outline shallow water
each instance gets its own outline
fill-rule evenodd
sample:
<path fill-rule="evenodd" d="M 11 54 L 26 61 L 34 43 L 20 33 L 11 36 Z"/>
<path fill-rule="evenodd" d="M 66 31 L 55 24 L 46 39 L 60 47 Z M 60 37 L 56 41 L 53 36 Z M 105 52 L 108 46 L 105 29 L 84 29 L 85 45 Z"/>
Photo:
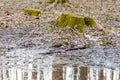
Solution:
<path fill-rule="evenodd" d="M 120 80 L 120 45 L 113 46 L 109 45 L 105 46 L 95 46 L 88 49 L 81 49 L 77 50 L 65 51 L 61 49 L 58 49 L 50 48 L 49 41 L 47 45 L 46 42 L 47 41 L 42 40 L 41 36 L 39 36 L 39 37 L 35 35 L 33 36 L 25 36 L 24 38 L 23 33 L 24 35 L 28 34 L 26 32 L 26 30 L 28 30 L 27 32 L 31 32 L 32 29 L 30 30 L 27 29 L 29 28 L 24 29 L 20 29 L 17 28 L 15 29 L 9 29 L 5 31 L 4 30 L 0 30 L 0 56 L 0 80 Z M 34 44 L 30 45 L 29 40 L 33 40 L 36 44 L 40 43 L 42 43 L 36 46 Z M 44 36 L 42 33 L 38 33 L 41 35 L 41 34 Z M 16 29 L 19 30 L 17 32 Z"/>
<path fill-rule="evenodd" d="M 31 66 L 33 65 L 31 64 L 29 64 L 28 68 L 30 69 L 28 70 L 20 69 L 16 68 L 4 69 L 0 70 L 0 80 L 120 80 L 120 70 L 118 69 L 113 70 L 105 68 L 102 69 L 94 67 L 81 67 L 75 66 L 59 65 L 55 65 L 47 67 L 41 68 L 38 64 L 37 69 L 38 70 L 32 70 L 35 68 Z"/>
<path fill-rule="evenodd" d="M 120 60 L 119 58 L 120 54 L 119 45 L 115 47 L 109 46 L 97 46 L 89 49 L 79 50 L 68 51 L 63 53 L 48 53 L 49 49 L 28 49 L 24 48 L 18 49 L 14 49 L 4 53 L 1 53 L 0 59 L 0 80 L 120 80 Z"/>

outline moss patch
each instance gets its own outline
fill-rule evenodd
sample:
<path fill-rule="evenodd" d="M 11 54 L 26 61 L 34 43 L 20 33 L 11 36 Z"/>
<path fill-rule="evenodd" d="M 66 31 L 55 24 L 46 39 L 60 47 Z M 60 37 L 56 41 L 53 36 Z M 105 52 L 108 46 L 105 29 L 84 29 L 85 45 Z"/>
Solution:
<path fill-rule="evenodd" d="M 56 24 L 62 27 L 64 27 L 68 26 L 72 28 L 76 28 L 80 33 L 83 33 L 85 28 L 87 27 L 85 26 L 96 26 L 96 23 L 94 19 L 93 18 L 81 16 L 77 14 L 71 13 L 63 13 L 57 18 L 56 23 Z"/>
<path fill-rule="evenodd" d="M 73 14 L 69 13 L 63 13 L 62 15 L 57 18 L 56 23 L 57 25 L 65 27 L 66 26 L 70 26 L 68 27 L 74 28 L 75 25 L 76 27 L 77 28 L 79 32 L 83 32 L 84 27 L 86 26 L 84 21 L 84 17 L 82 16 L 77 15 L 77 16 Z"/>
<path fill-rule="evenodd" d="M 57 0 L 57 4 L 58 3 L 64 4 L 63 3 L 69 2 L 69 0 Z M 50 4 L 51 3 L 55 2 L 55 0 L 49 0 Z"/>
<path fill-rule="evenodd" d="M 26 13 L 33 16 L 37 16 L 42 12 L 38 9 L 28 8 L 25 8 L 24 11 Z"/>

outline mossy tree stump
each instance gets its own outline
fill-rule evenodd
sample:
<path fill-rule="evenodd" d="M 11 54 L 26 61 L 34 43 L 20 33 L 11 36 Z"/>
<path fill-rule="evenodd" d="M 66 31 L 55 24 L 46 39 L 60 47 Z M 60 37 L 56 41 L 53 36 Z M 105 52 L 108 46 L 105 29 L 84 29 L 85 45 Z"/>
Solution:
<path fill-rule="evenodd" d="M 37 16 L 42 12 L 38 9 L 28 8 L 25 8 L 24 11 L 25 13 L 33 16 Z"/>
<path fill-rule="evenodd" d="M 54 2 L 63 4 L 64 3 L 69 2 L 69 0 L 49 0 L 50 3 L 54 3 Z"/>
<path fill-rule="evenodd" d="M 85 28 L 87 28 L 85 27 L 89 25 L 90 26 L 95 26 L 96 24 L 96 23 L 93 18 L 81 16 L 73 13 L 63 13 L 57 18 L 56 22 L 56 26 L 57 25 L 64 27 L 68 26 L 72 28 L 75 28 L 76 25 L 76 29 L 81 33 L 83 33 Z"/>

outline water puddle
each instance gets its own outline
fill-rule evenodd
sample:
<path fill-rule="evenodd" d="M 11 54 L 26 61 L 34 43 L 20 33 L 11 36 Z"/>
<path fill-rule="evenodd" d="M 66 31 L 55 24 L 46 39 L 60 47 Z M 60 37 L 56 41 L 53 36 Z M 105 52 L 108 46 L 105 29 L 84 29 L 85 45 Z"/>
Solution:
<path fill-rule="evenodd" d="M 120 70 L 118 69 L 111 70 L 111 69 L 106 68 L 100 69 L 102 68 L 92 67 L 85 67 L 75 66 L 77 65 L 73 66 L 70 66 L 57 64 L 47 67 L 41 68 L 39 63 L 38 65 L 33 67 L 33 65 L 31 64 L 28 65 L 28 70 L 23 69 L 15 68 L 4 69 L 0 70 L 0 80 L 120 80 Z"/>
<path fill-rule="evenodd" d="M 64 49 L 61 49 L 51 48 L 49 44 L 49 41 L 47 45 L 44 45 L 48 42 L 42 39 L 42 37 L 44 37 L 43 33 L 39 33 L 40 36 L 38 38 L 38 33 L 33 35 L 30 35 L 33 29 L 34 28 L 29 28 L 30 30 L 27 28 L 20 29 L 16 28 L 17 29 L 0 30 L 0 42 L 1 40 L 0 47 L 0 80 L 120 80 L 120 45 L 114 46 L 109 45 L 105 46 L 95 46 L 88 49 L 84 49 L 70 50 L 65 51 Z M 36 45 L 32 43 L 31 42 L 31 41 L 32 41 L 40 45 Z M 29 33 L 26 33 L 26 30 L 28 30 Z M 25 35 L 27 36 L 23 36 L 23 34 Z M 46 34 L 47 36 L 49 35 L 47 34 Z"/>
<path fill-rule="evenodd" d="M 120 58 L 119 60 L 120 53 L 119 46 L 115 47 L 109 46 L 98 47 L 98 46 L 90 49 L 78 50 L 69 51 L 62 53 L 49 53 L 49 49 L 27 49 L 23 48 L 19 49 L 14 49 L 4 53 L 1 53 L 0 60 L 0 80 L 120 80 Z"/>

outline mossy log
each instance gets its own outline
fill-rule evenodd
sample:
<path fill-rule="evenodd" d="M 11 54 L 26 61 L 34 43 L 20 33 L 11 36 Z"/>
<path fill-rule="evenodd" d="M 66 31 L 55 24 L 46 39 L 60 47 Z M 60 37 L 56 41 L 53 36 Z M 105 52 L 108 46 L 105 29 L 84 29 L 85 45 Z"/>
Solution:
<path fill-rule="evenodd" d="M 56 3 L 61 3 L 62 4 L 68 2 L 69 2 L 69 0 L 49 0 L 50 3 L 54 3 L 56 1 L 58 1 Z"/>
<path fill-rule="evenodd" d="M 24 11 L 25 13 L 33 16 L 37 16 L 42 12 L 38 9 L 28 8 L 25 8 Z"/>
<path fill-rule="evenodd" d="M 71 13 L 63 13 L 57 18 L 56 22 L 56 26 L 57 25 L 64 27 L 68 26 L 72 28 L 74 28 L 76 25 L 76 29 L 81 33 L 83 33 L 85 28 L 87 28 L 85 27 L 89 25 L 90 26 L 95 26 L 96 24 L 95 20 L 93 18 L 81 16 L 77 14 Z"/>

